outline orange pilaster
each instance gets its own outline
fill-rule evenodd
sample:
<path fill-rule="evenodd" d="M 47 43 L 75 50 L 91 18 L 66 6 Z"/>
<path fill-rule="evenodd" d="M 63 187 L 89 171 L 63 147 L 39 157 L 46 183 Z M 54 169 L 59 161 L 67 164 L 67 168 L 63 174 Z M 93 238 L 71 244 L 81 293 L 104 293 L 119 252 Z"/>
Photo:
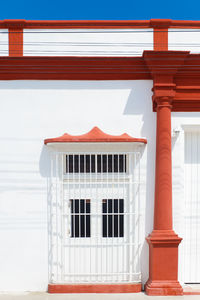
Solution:
<path fill-rule="evenodd" d="M 171 155 L 171 99 L 166 97 L 157 99 L 157 133 L 156 156 L 156 167 L 155 190 L 154 222 L 154 229 L 150 236 L 147 239 L 149 246 L 150 261 L 149 268 L 149 279 L 146 285 L 146 293 L 149 295 L 183 295 L 183 290 L 177 279 L 178 269 L 178 246 L 181 240 L 172 229 L 172 178 Z"/>
<path fill-rule="evenodd" d="M 154 32 L 154 50 L 157 51 L 164 51 L 168 50 L 168 28 L 170 27 L 171 21 L 172 20 L 164 19 L 151 19 L 150 22 L 152 28 L 153 26 Z"/>
<path fill-rule="evenodd" d="M 173 231 L 172 212 L 172 170 L 171 147 L 171 112 L 173 104 L 173 100 L 176 94 L 176 85 L 174 82 L 174 76 L 183 63 L 188 54 L 184 52 L 157 51 L 153 52 L 146 52 L 144 55 L 145 60 L 151 72 L 154 81 L 153 94 L 153 107 L 157 114 L 156 151 L 155 184 L 154 220 L 154 227 L 152 233 L 146 238 L 149 245 L 149 278 L 146 284 L 145 288 L 147 295 L 183 295 L 183 290 L 178 280 L 178 247 L 182 239 Z"/>
<path fill-rule="evenodd" d="M 21 28 L 9 28 L 9 56 L 16 57 L 23 56 L 23 29 Z"/>

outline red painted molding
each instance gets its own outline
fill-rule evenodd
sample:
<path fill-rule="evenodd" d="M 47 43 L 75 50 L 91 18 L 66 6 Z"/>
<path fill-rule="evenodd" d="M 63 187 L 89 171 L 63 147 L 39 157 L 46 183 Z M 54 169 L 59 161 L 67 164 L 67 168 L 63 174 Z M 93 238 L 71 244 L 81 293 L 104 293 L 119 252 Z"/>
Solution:
<path fill-rule="evenodd" d="M 158 94 L 160 90 L 165 89 L 167 94 L 170 91 L 173 97 L 173 104 L 172 111 L 200 111 L 200 54 L 190 54 L 186 51 L 144 51 L 143 57 L 0 57 L 0 80 L 149 80 L 154 79 L 154 92 Z M 157 107 L 154 100 L 154 112 Z"/>
<path fill-rule="evenodd" d="M 110 135 L 105 133 L 98 128 L 99 127 L 94 127 L 92 130 L 85 134 L 77 136 L 70 135 L 66 133 L 60 137 L 54 138 L 45 139 L 43 144 L 54 143 L 72 143 L 76 142 L 80 143 L 85 142 L 104 142 L 102 143 L 109 142 L 109 143 L 116 142 L 134 142 L 147 144 L 147 140 L 146 139 L 134 138 L 125 133 L 121 135 L 117 136 Z"/>
<path fill-rule="evenodd" d="M 150 21 L 148 20 L 130 20 L 125 21 L 111 20 L 65 20 L 57 21 L 51 20 L 53 21 L 44 20 L 40 21 L 34 20 L 4 20 L 0 21 L 0 28 L 9 28 L 10 26 L 14 26 L 18 27 L 20 26 L 27 29 L 50 29 L 69 28 L 73 29 L 74 28 L 86 28 L 84 29 L 92 28 L 103 29 L 103 28 L 107 29 L 122 28 L 149 28 L 150 26 Z"/>
<path fill-rule="evenodd" d="M 171 22 L 173 22 L 172 20 L 168 19 L 151 19 L 150 22 L 150 26 L 153 28 L 160 28 L 158 29 L 164 28 L 162 29 L 169 28 L 171 26 Z"/>
<path fill-rule="evenodd" d="M 173 28 L 200 28 L 200 21 L 184 20 L 171 20 L 171 22 L 170 27 Z"/>
<path fill-rule="evenodd" d="M 134 283 L 132 284 L 49 284 L 48 287 L 48 292 L 51 293 L 137 293 L 141 292 L 142 288 L 141 283 Z"/>
<path fill-rule="evenodd" d="M 175 97 L 176 93 L 176 85 L 174 81 L 175 77 L 179 70 L 185 63 L 185 61 L 189 55 L 189 51 L 144 51 L 143 57 L 151 73 L 154 82 L 153 89 L 153 94 L 152 98 L 153 102 L 153 110 L 156 111 L 159 99 L 164 97 L 170 99 L 173 109 L 173 101 Z"/>
<path fill-rule="evenodd" d="M 45 29 L 54 28 L 58 29 L 61 28 L 111 28 L 169 28 L 200 28 L 200 21 L 180 20 L 161 19 L 141 20 L 124 20 L 126 21 L 120 20 L 63 20 L 59 21 L 49 20 L 17 20 L 0 20 L 0 28 L 20 27 L 25 28 L 33 29 L 37 29 L 47 28 Z"/>
<path fill-rule="evenodd" d="M 145 50 L 143 54 L 143 57 L 147 65 L 150 70 L 153 77 L 157 74 L 160 78 L 160 75 L 169 76 L 173 75 L 174 76 L 178 71 L 181 66 L 182 66 L 189 55 L 189 51 L 149 51 Z M 158 80 L 159 82 L 159 77 Z"/>
<path fill-rule="evenodd" d="M 23 56 L 23 28 L 19 27 L 14 27 L 10 26 L 9 29 L 9 56 L 16 57 Z"/>
<path fill-rule="evenodd" d="M 157 51 L 167 51 L 168 49 L 168 28 L 154 28 L 154 50 Z"/>
<path fill-rule="evenodd" d="M 161 281 L 157 280 L 156 282 L 153 282 L 149 280 L 146 284 L 145 287 L 145 291 L 147 295 L 152 296 L 179 296 L 177 295 L 181 296 L 184 294 L 183 291 L 183 290 L 179 282 L 175 280 L 173 280 L 166 282 Z"/>
<path fill-rule="evenodd" d="M 28 57 L 16 58 L 0 57 L 0 80 L 130 80 L 151 79 L 150 73 L 142 57 Z"/>
<path fill-rule="evenodd" d="M 193 285 L 187 285 L 183 286 L 183 295 L 200 295 L 200 288 L 195 288 L 191 286 Z"/>

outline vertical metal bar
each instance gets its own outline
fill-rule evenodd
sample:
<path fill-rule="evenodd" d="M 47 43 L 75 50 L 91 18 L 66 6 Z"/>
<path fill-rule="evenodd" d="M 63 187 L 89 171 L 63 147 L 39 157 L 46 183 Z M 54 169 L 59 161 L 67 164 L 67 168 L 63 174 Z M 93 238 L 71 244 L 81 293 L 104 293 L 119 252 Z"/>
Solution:
<path fill-rule="evenodd" d="M 58 194 L 57 196 L 58 190 L 58 182 L 57 184 L 58 178 L 57 170 L 58 164 L 58 157 L 57 157 L 58 155 L 56 154 L 56 169 L 55 167 L 56 171 L 55 170 L 56 174 L 56 252 L 57 260 L 56 258 L 57 264 L 57 283 L 59 280 L 59 268 L 58 270 L 59 263 L 58 248 Z"/>
<path fill-rule="evenodd" d="M 74 248 L 73 255 L 73 273 L 75 274 L 76 272 L 76 258 L 77 254 L 76 239 L 76 228 L 75 223 L 76 219 L 75 208 L 75 203 L 76 199 L 75 192 L 75 156 L 76 155 L 72 154 L 73 166 L 72 178 L 73 184 L 73 192 L 72 190 L 73 196 L 72 200 L 73 202 L 73 234 L 73 250 Z M 73 281 L 76 282 L 77 280 L 76 276 L 77 275 L 73 275 Z"/>
<path fill-rule="evenodd" d="M 81 272 L 81 256 L 82 250 L 80 246 L 81 230 L 81 201 L 80 184 L 80 161 L 81 157 L 79 153 L 78 155 L 78 185 L 79 190 L 78 194 L 78 198 L 77 196 L 79 203 L 79 212 L 78 216 L 79 220 L 79 233 L 78 246 L 77 244 L 78 250 L 78 254 L 77 261 L 78 266 L 77 270 L 79 275 Z M 79 277 L 80 281 L 81 281 L 81 279 L 83 278 Z M 76 187 L 76 191 L 77 193 L 77 189 Z"/>
<path fill-rule="evenodd" d="M 199 247 L 198 241 L 199 233 L 199 221 L 200 223 L 199 216 L 199 158 L 200 160 L 199 153 L 200 147 L 199 142 L 200 144 L 199 131 L 197 134 L 197 183 L 196 181 L 197 187 L 197 199 L 196 212 L 197 216 L 196 231 L 196 271 L 197 269 L 196 277 L 197 281 L 200 277 L 199 276 L 199 257 L 198 253 Z"/>
<path fill-rule="evenodd" d="M 114 194 L 114 186 L 113 188 L 114 184 L 114 155 L 111 156 L 112 162 L 111 166 L 112 168 L 112 201 L 111 199 L 112 203 L 112 216 L 111 215 L 110 219 L 112 218 L 112 249 L 111 266 L 111 270 L 112 276 L 111 281 L 113 282 L 115 277 L 114 276 L 114 248 L 113 250 L 114 246 L 114 197 L 115 199 Z"/>
<path fill-rule="evenodd" d="M 106 161 L 107 165 L 106 166 L 107 178 L 107 230 L 106 247 L 106 280 L 109 280 L 108 271 L 109 273 L 108 263 L 109 265 L 109 256 L 108 258 L 109 253 L 108 249 L 109 241 L 108 243 L 109 235 L 109 229 L 108 231 L 109 223 L 109 213 L 108 215 L 109 207 L 109 200 L 108 198 L 110 198 L 108 195 L 109 195 L 108 180 L 108 154 L 106 154 L 105 157 L 106 157 Z"/>
<path fill-rule="evenodd" d="M 102 283 L 104 280 L 103 273 L 104 269 L 105 269 L 103 264 L 105 260 L 105 258 L 103 261 L 103 255 L 105 251 L 104 252 L 103 242 L 104 244 L 103 231 L 103 220 L 105 220 L 104 216 L 101 216 L 101 232 L 102 230 L 101 237 L 101 279 Z M 101 215 L 103 211 L 103 202 L 102 195 L 104 195 L 103 190 L 104 192 L 103 177 L 102 179 L 103 175 L 103 158 L 101 153 L 100 156 L 100 173 L 101 189 L 100 195 L 101 203 Z"/>
<path fill-rule="evenodd" d="M 198 259 L 198 245 L 197 243 L 198 239 L 197 234 L 198 222 L 198 218 L 197 216 L 198 212 L 197 208 L 198 208 L 198 171 L 198 133 L 195 133 L 195 141 L 196 141 L 194 157 L 195 163 L 195 180 L 194 184 L 195 188 L 195 192 L 193 216 L 192 215 L 193 220 L 195 233 L 194 232 L 194 236 L 195 244 L 194 242 L 195 250 L 194 258 L 195 262 L 194 271 L 194 276 L 195 282 L 197 282 L 198 268 L 198 263 L 197 265 Z"/>
<path fill-rule="evenodd" d="M 190 194 L 191 188 L 189 180 L 190 178 L 190 171 L 191 166 L 190 165 L 185 163 L 184 169 L 185 173 L 185 202 L 184 221 L 185 240 L 184 259 L 184 278 L 187 283 L 188 279 L 189 270 L 186 270 L 186 264 L 188 259 L 189 251 L 189 246 L 187 242 L 188 240 L 188 234 L 190 230 L 190 226 L 188 226 L 189 224 L 188 220 L 186 218 L 187 211 L 190 210 L 190 207 L 188 207 L 188 199 L 190 198 Z M 184 159 L 186 163 L 186 160 L 191 153 L 190 154 L 189 141 L 191 144 L 191 139 L 189 139 L 189 133 L 186 133 L 185 131 L 185 150 Z"/>
<path fill-rule="evenodd" d="M 116 245 L 117 253 L 117 281 L 119 282 L 121 279 L 119 274 L 121 268 L 121 272 L 124 272 L 123 263 L 123 259 L 124 261 L 123 255 L 121 260 L 119 257 L 119 254 L 121 249 L 120 240 L 119 235 L 120 237 L 120 219 L 119 215 L 120 209 L 119 211 L 120 187 L 120 180 L 119 163 L 119 154 L 117 154 L 117 159 L 118 163 L 117 168 L 117 198 L 116 196 L 117 204 L 117 211 L 116 218 L 118 227 L 117 230 L 117 247 Z M 121 266 L 119 265 L 120 263 L 121 265 Z M 123 278 L 123 275 L 122 276 Z"/>
<path fill-rule="evenodd" d="M 53 214 L 53 196 L 54 192 L 53 179 L 53 156 L 52 151 L 50 155 L 51 163 L 51 179 L 50 183 L 51 189 L 51 196 L 49 202 L 50 200 L 50 255 L 51 259 L 50 266 L 50 280 L 52 283 L 53 279 L 53 272 L 54 254 L 54 247 L 55 249 L 53 238 L 53 229 L 54 231 L 53 225 L 54 221 Z"/>
<path fill-rule="evenodd" d="M 141 245 L 140 242 L 140 218 L 141 220 L 140 211 L 140 190 L 141 186 L 140 179 L 140 153 L 138 153 L 138 181 L 139 186 L 138 189 L 138 213 L 137 211 L 138 217 L 138 269 L 139 267 L 138 273 L 140 273 L 141 269 L 140 252 L 141 251 L 140 246 Z"/>
<path fill-rule="evenodd" d="M 129 248 L 127 252 L 127 257 L 129 269 L 129 282 L 133 281 L 132 280 L 133 266 L 133 226 L 133 190 L 132 192 L 133 186 L 133 174 L 132 170 L 133 166 L 132 167 L 133 161 L 133 154 L 129 154 L 128 158 L 128 162 L 127 162 L 129 170 L 129 196 L 128 203 L 130 203 L 126 206 L 129 207 L 129 221 L 128 223 L 129 231 L 127 227 L 127 232 L 129 232 L 129 236 L 128 239 L 129 243 L 130 243 L 128 248 Z"/>
<path fill-rule="evenodd" d="M 64 238 L 65 234 L 64 229 L 64 224 L 63 220 L 64 216 L 64 202 L 63 185 L 63 154 L 60 155 L 61 159 L 60 173 L 61 183 L 61 198 L 60 209 L 61 215 L 60 213 L 61 221 L 60 219 L 61 223 L 61 281 L 64 282 L 64 275 L 65 263 L 64 246 Z"/>
<path fill-rule="evenodd" d="M 191 161 L 192 159 L 191 164 L 191 198 L 192 200 L 194 196 L 193 189 L 193 135 L 191 132 L 190 136 L 191 134 L 191 145 L 190 149 L 191 153 Z M 190 206 L 190 239 L 192 238 L 192 214 L 193 206 L 191 201 Z M 192 252 L 192 244 L 190 240 L 190 259 L 191 261 L 192 254 L 191 256 Z M 189 283 L 191 281 L 192 269 L 192 265 L 190 268 L 190 273 L 189 271 L 190 276 L 189 281 L 190 279 Z"/>
<path fill-rule="evenodd" d="M 122 277 L 123 281 L 126 281 L 126 266 L 127 248 L 126 242 L 127 236 L 126 238 L 125 232 L 127 232 L 128 228 L 126 228 L 127 223 L 125 218 L 126 218 L 130 217 L 126 214 L 122 215 L 123 217 L 120 218 L 120 214 L 119 215 L 119 236 L 120 234 L 120 220 L 122 219 L 124 224 L 123 225 L 123 235 L 122 240 L 123 238 L 122 250 L 123 264 L 122 269 L 124 274 Z M 121 199 L 122 198 L 124 212 L 126 211 L 126 207 L 127 207 L 126 203 L 127 201 L 125 193 L 125 182 L 126 178 L 125 171 L 125 157 L 124 153 L 122 153 L 123 169 L 122 175 L 123 181 L 122 179 L 123 185 L 122 189 L 123 191 Z M 120 213 L 120 206 L 119 204 L 118 211 Z"/>
<path fill-rule="evenodd" d="M 92 265 L 93 267 L 92 258 L 92 250 L 91 248 L 93 240 L 93 235 L 91 235 L 90 238 L 90 275 L 91 281 L 93 281 L 92 274 Z M 90 196 L 92 194 L 91 191 L 91 186 L 92 188 L 91 183 L 91 153 L 89 156 L 89 163 L 90 161 L 89 170 L 89 178 L 90 182 L 89 187 L 89 192 Z M 93 221 L 93 211 L 92 209 L 91 220 L 91 224 Z M 93 203 L 93 198 L 92 201 Z"/>
<path fill-rule="evenodd" d="M 67 205 L 67 210 L 68 228 L 68 241 L 69 245 L 67 250 L 68 256 L 68 277 L 70 282 L 72 280 L 72 276 L 70 276 L 70 273 L 74 271 L 71 270 L 71 240 L 72 232 L 71 227 L 72 229 L 71 216 L 71 206 L 72 204 L 70 200 L 70 194 L 71 188 L 69 178 L 70 178 L 69 169 L 69 153 L 66 157 L 67 161 L 67 195 L 68 196 L 67 199 L 68 207 Z"/>
<path fill-rule="evenodd" d="M 84 199 L 88 198 L 87 197 L 87 181 L 86 166 L 86 155 L 85 153 L 83 157 L 84 165 L 84 176 L 83 174 L 84 182 L 84 190 L 83 195 L 84 193 Z M 85 259 L 86 261 L 84 265 L 90 270 L 90 248 L 89 251 L 89 255 L 87 254 L 88 244 L 85 248 Z M 90 280 L 90 275 L 88 275 L 89 278 L 88 279 Z M 91 203 L 90 205 L 90 210 L 91 208 Z M 88 264 L 87 266 L 87 262 L 88 260 Z M 90 234 L 91 236 L 91 231 Z"/>
<path fill-rule="evenodd" d="M 96 226 L 95 230 L 96 234 L 96 259 L 97 265 L 96 272 L 97 274 L 96 281 L 99 282 L 99 233 L 100 229 L 99 218 L 100 217 L 99 212 L 99 203 L 101 206 L 101 199 L 98 199 L 98 188 L 97 171 L 97 154 L 95 154 L 94 159 L 95 157 L 95 162 L 94 160 L 95 166 L 94 165 L 95 171 L 95 179 L 94 179 L 96 184 L 95 195 L 94 195 L 96 211 Z"/>
<path fill-rule="evenodd" d="M 137 171 L 136 167 L 137 169 L 136 153 L 134 153 L 134 169 L 133 173 L 134 187 L 134 205 L 133 203 L 134 211 L 134 254 L 133 259 L 134 265 L 133 263 L 134 269 L 134 273 L 137 273 L 137 249 L 138 245 L 137 236 L 137 217 L 138 219 L 137 210 L 137 193 L 138 185 L 136 173 Z"/>

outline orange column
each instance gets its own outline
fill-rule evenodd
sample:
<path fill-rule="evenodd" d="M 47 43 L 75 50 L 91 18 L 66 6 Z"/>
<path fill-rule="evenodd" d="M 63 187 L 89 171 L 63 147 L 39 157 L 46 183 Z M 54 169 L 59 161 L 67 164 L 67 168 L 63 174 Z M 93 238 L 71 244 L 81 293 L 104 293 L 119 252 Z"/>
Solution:
<path fill-rule="evenodd" d="M 173 107 L 173 101 L 176 95 L 176 90 L 175 77 L 179 69 L 184 63 L 184 61 L 188 54 L 187 52 L 177 51 L 145 51 L 144 58 L 151 72 L 154 83 L 153 88 L 153 108 L 157 114 L 156 145 L 155 187 L 154 212 L 154 227 L 152 233 L 146 238 L 149 245 L 149 278 L 146 284 L 145 288 L 147 295 L 183 295 L 183 290 L 178 280 L 178 247 L 182 239 L 173 231 L 172 212 L 172 169 L 171 146 L 171 111 Z"/>
<path fill-rule="evenodd" d="M 183 291 L 181 286 L 177 279 L 178 271 L 178 246 L 182 239 L 178 237 L 173 230 L 172 219 L 172 177 L 171 154 L 171 101 L 170 97 L 162 97 L 157 100 L 157 128 L 156 151 L 155 193 L 154 216 L 154 229 L 151 234 L 147 239 L 149 246 L 149 279 L 146 285 L 146 293 L 149 295 L 182 295 Z"/>
<path fill-rule="evenodd" d="M 154 219 L 154 230 L 172 230 L 172 177 L 171 154 L 171 99 L 168 97 L 162 97 L 157 100 L 157 121 L 156 144 L 156 156 L 155 189 L 155 196 Z"/>

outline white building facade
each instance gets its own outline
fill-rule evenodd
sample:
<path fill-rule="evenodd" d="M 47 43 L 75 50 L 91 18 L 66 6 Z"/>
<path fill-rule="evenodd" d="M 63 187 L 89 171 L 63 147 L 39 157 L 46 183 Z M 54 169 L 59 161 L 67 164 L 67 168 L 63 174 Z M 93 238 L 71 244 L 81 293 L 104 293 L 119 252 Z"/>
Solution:
<path fill-rule="evenodd" d="M 1 169 L 0 176 L 0 235 L 1 239 L 0 256 L 1 274 L 0 291 L 38 291 L 61 292 L 138 292 L 146 285 L 148 295 L 183 294 L 183 285 L 200 282 L 200 202 L 199 198 L 200 164 L 200 88 L 199 71 L 200 47 L 198 41 L 200 22 L 162 20 L 140 21 L 23 21 L 8 20 L 0 22 L 0 95 L 1 103 L 0 118 L 1 126 L 0 144 Z M 167 249 L 172 249 L 168 255 L 173 262 L 173 271 L 167 271 L 163 247 L 164 242 Z M 158 111 L 169 108 L 171 113 L 171 128 L 166 126 L 167 136 L 162 126 L 169 123 L 167 112 L 163 110 L 158 118 Z M 146 239 L 153 231 L 161 237 L 152 237 L 160 251 L 156 253 L 152 239 L 148 244 Z M 172 202 L 169 196 L 162 205 L 161 193 L 166 190 L 172 191 Z M 170 222 L 170 205 L 172 205 L 173 226 Z M 159 269 L 155 260 L 162 257 Z M 159 162 L 160 156 L 167 169 Z M 173 166 L 170 172 L 170 158 Z M 183 239 L 181 243 L 176 234 Z"/>

